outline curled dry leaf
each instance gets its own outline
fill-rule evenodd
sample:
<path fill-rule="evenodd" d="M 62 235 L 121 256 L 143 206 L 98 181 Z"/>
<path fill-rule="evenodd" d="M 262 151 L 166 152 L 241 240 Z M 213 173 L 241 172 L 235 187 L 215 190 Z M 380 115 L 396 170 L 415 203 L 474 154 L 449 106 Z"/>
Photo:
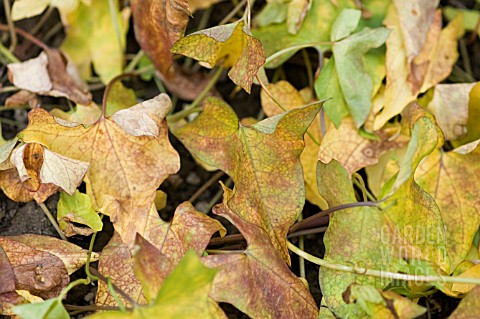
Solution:
<path fill-rule="evenodd" d="M 86 259 L 86 251 L 70 243 L 51 237 L 36 235 L 21 235 L 23 236 L 0 237 L 0 245 L 3 249 L 13 269 L 15 276 L 15 289 L 27 290 L 31 293 L 45 299 L 56 297 L 60 292 L 69 282 L 69 274 L 83 265 Z"/>
<path fill-rule="evenodd" d="M 43 109 L 35 109 L 29 113 L 29 126 L 18 135 L 24 142 L 37 142 L 47 146 L 49 150 L 79 161 L 90 163 L 90 167 L 85 176 L 88 193 L 92 200 L 94 209 L 110 216 L 116 229 L 128 246 L 133 245 L 136 232 L 142 233 L 146 223 L 146 217 L 155 197 L 156 190 L 165 178 L 179 169 L 179 158 L 178 154 L 169 143 L 166 124 L 162 117 L 172 107 L 168 96 L 163 94 L 145 103 L 150 107 L 134 107 L 139 113 L 128 120 L 122 120 L 120 124 L 110 117 L 103 118 L 90 127 L 79 126 L 65 126 L 57 122 L 55 118 Z M 148 109 L 148 128 L 153 120 L 159 133 L 155 136 L 149 135 L 133 136 L 124 130 L 136 132 L 146 125 L 142 121 L 144 109 Z"/>
<path fill-rule="evenodd" d="M 404 3 L 399 0 L 389 8 L 384 24 L 393 31 L 386 41 L 387 50 L 386 57 L 386 74 L 385 105 L 382 111 L 376 115 L 374 122 L 374 130 L 379 129 L 392 117 L 400 113 L 411 101 L 415 100 L 418 94 L 426 91 L 446 78 L 451 72 L 452 68 L 458 57 L 457 41 L 463 34 L 462 17 L 459 15 L 442 30 L 441 28 L 442 22 L 441 12 L 435 9 L 437 1 L 423 0 L 413 5 L 418 6 L 414 9 L 419 13 L 413 16 Z M 424 38 L 417 29 L 428 30 L 427 34 Z"/>
<path fill-rule="evenodd" d="M 186 100 L 194 100 L 200 93 L 208 82 L 210 77 L 200 73 L 188 74 L 182 70 L 180 66 L 174 63 L 171 51 L 172 45 L 184 35 L 189 16 L 191 15 L 189 5 L 186 0 L 159 1 L 153 0 L 137 0 L 132 2 L 133 18 L 135 34 L 137 40 L 141 48 L 148 56 L 160 73 L 160 76 L 166 87 L 177 96 Z"/>
<path fill-rule="evenodd" d="M 203 258 L 203 262 L 209 267 L 216 267 L 219 271 L 214 280 L 211 294 L 212 298 L 218 302 L 228 302 L 252 318 L 317 318 L 318 309 L 316 304 L 304 283 L 290 271 L 278 250 L 273 246 L 269 237 L 263 229 L 254 223 L 246 220 L 230 209 L 227 203 L 233 195 L 232 191 L 224 186 L 224 202 L 214 207 L 214 213 L 226 218 L 236 226 L 247 240 L 248 248 L 241 253 L 212 255 Z"/>
<path fill-rule="evenodd" d="M 40 102 L 37 95 L 36 94 L 26 90 L 20 90 L 20 91 L 8 97 L 5 101 L 5 106 L 14 108 L 15 107 L 26 105 L 28 104 L 31 108 L 39 107 L 40 106 Z"/>
<path fill-rule="evenodd" d="M 83 83 L 79 80 L 74 67 L 59 50 L 53 49 L 47 49 L 36 58 L 31 59 L 21 63 L 13 63 L 8 65 L 10 81 L 16 86 L 22 89 L 43 95 L 68 98 L 76 103 L 87 104 L 91 101 L 91 94 L 87 92 Z"/>
<path fill-rule="evenodd" d="M 174 44 L 171 50 L 174 53 L 178 53 L 206 63 L 211 67 L 218 64 L 226 68 L 231 68 L 228 74 L 231 80 L 236 84 L 243 88 L 246 92 L 250 93 L 252 83 L 259 69 L 265 62 L 265 54 L 261 42 L 252 36 L 250 31 L 243 21 L 215 27 L 193 33 L 181 39 Z"/>
<path fill-rule="evenodd" d="M 302 167 L 299 158 L 304 147 L 303 136 L 320 109 L 322 103 L 312 105 L 286 112 L 259 122 L 249 127 L 241 125 L 236 115 L 229 105 L 219 99 L 210 97 L 205 100 L 203 113 L 192 122 L 174 132 L 191 153 L 207 164 L 220 168 L 228 174 L 235 182 L 234 196 L 228 202 L 229 208 L 247 221 L 265 230 L 275 247 L 279 250 L 285 261 L 289 263 L 290 259 L 286 245 L 286 234 L 301 212 L 304 202 L 305 194 Z"/>

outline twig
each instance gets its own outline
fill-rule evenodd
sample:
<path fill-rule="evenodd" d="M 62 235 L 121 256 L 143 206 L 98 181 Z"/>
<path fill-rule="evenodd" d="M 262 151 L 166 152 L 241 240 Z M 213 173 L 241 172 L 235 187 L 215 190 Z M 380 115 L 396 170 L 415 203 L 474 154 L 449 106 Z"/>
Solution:
<path fill-rule="evenodd" d="M 196 200 L 197 200 L 200 195 L 202 194 L 214 183 L 225 174 L 223 171 L 220 171 L 215 174 L 197 190 L 188 200 L 188 201 L 192 203 Z"/>
<path fill-rule="evenodd" d="M 50 221 L 53 226 L 61 238 L 63 240 L 67 241 L 67 238 L 59 227 L 57 222 L 49 210 L 44 203 L 40 203 L 39 205 L 42 210 L 47 217 Z"/>

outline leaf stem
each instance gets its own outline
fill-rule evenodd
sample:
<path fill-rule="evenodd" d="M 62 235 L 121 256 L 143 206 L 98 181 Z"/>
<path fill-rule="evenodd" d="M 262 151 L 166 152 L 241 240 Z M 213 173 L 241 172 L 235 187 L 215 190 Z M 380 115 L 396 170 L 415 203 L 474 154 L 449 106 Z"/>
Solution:
<path fill-rule="evenodd" d="M 307 51 L 306 49 L 302 49 L 302 56 L 304 60 L 305 66 L 307 73 L 309 86 L 311 93 L 313 93 L 314 87 L 314 80 L 313 75 L 311 62 Z"/>
<path fill-rule="evenodd" d="M 122 73 L 116 76 L 112 79 L 109 82 L 106 86 L 104 92 L 102 100 L 102 114 L 99 120 L 106 117 L 107 100 L 108 98 L 109 93 L 113 84 L 122 79 L 128 77 L 137 75 L 135 73 L 131 72 L 125 72 L 127 73 Z"/>
<path fill-rule="evenodd" d="M 306 48 L 319 46 L 324 45 L 332 45 L 336 42 L 327 41 L 323 41 L 321 42 L 316 42 L 308 43 L 297 45 L 280 50 L 268 57 L 267 57 L 264 65 L 266 65 L 284 54 L 288 53 L 292 51 L 295 51 Z"/>
<path fill-rule="evenodd" d="M 288 248 L 293 252 L 311 262 L 325 268 L 346 272 L 375 277 L 418 282 L 429 282 L 436 283 L 434 282 L 451 283 L 461 283 L 465 284 L 480 285 L 480 278 L 455 277 L 436 275 L 414 275 L 399 273 L 389 272 L 381 270 L 368 269 L 366 268 L 355 266 L 353 267 L 345 265 L 333 263 L 312 255 L 300 249 L 291 243 L 287 241 Z"/>
<path fill-rule="evenodd" d="M 63 232 L 59 227 L 57 222 L 49 210 L 44 203 L 40 203 L 39 205 L 42 210 L 49 220 L 61 238 L 63 240 L 67 241 L 67 239 Z"/>
<path fill-rule="evenodd" d="M 219 26 L 225 24 L 237 14 L 240 10 L 247 2 L 247 0 L 243 0 L 235 6 L 229 13 L 229 14 L 222 19 L 218 24 Z"/>
<path fill-rule="evenodd" d="M 81 285 L 89 285 L 91 282 L 89 278 L 80 278 L 68 284 L 66 288 L 64 288 L 58 296 L 58 300 L 60 300 L 60 301 L 64 299 L 70 290 L 76 286 Z"/>
<path fill-rule="evenodd" d="M 127 66 L 125 67 L 124 72 L 132 72 L 135 68 L 139 62 L 144 56 L 145 55 L 143 50 L 139 50 L 131 60 Z"/>
<path fill-rule="evenodd" d="M 184 118 L 193 112 L 197 106 L 199 106 L 205 97 L 210 91 L 214 87 L 223 71 L 223 68 L 217 68 L 214 73 L 211 79 L 198 96 L 188 107 L 174 114 L 167 116 L 168 122 L 176 122 Z"/>

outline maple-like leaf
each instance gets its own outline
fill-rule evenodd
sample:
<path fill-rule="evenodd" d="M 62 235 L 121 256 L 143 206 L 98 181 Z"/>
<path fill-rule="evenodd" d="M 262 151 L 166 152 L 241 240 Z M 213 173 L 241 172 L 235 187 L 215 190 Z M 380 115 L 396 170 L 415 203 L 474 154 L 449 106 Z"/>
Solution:
<path fill-rule="evenodd" d="M 127 7 L 120 11 L 117 2 L 112 2 L 113 8 L 111 11 L 109 1 L 90 1 L 87 3 L 79 3 L 77 8 L 66 15 L 64 23 L 68 25 L 66 29 L 66 37 L 61 47 L 75 63 L 78 67 L 82 78 L 87 79 L 91 77 L 91 65 L 99 76 L 103 83 L 107 83 L 114 77 L 122 73 L 124 61 L 125 38 L 128 30 L 128 22 L 130 14 L 129 8 Z"/>
<path fill-rule="evenodd" d="M 188 250 L 193 249 L 201 256 L 213 233 L 219 231 L 223 237 L 225 230 L 219 222 L 195 210 L 191 204 L 187 202 L 178 206 L 171 223 L 163 221 L 152 206 L 144 229 L 139 234 L 158 250 L 162 253 L 164 264 L 159 266 L 163 271 L 155 275 L 164 279 L 180 261 Z M 116 234 L 103 250 L 99 265 L 100 272 L 111 277 L 115 284 L 128 291 L 135 300 L 144 301 L 141 284 L 134 273 L 134 262 L 128 248 Z M 115 306 L 116 304 L 107 287 L 104 283 L 100 283 L 96 299 L 97 304 Z M 149 289 L 145 297 L 149 298 L 153 295 Z"/>
<path fill-rule="evenodd" d="M 386 42 L 387 47 L 386 60 L 386 72 L 387 82 L 385 92 L 385 105 L 382 111 L 375 116 L 374 129 L 379 129 L 392 117 L 400 113 L 410 102 L 415 100 L 418 94 L 424 92 L 446 78 L 450 73 L 458 57 L 457 46 L 457 40 L 464 34 L 460 15 L 442 30 L 441 25 L 441 11 L 435 11 L 438 1 L 423 0 L 417 5 L 412 3 L 407 6 L 401 0 L 395 0 L 389 10 L 384 22 L 387 27 L 393 30 Z M 416 10 L 416 15 L 411 14 L 412 9 Z"/>
<path fill-rule="evenodd" d="M 136 307 L 131 313 L 119 312 L 102 312 L 88 317 L 94 319 L 129 319 L 156 318 L 161 314 L 162 318 L 175 319 L 186 319 L 194 317 L 203 318 L 225 318 L 224 312 L 216 312 L 218 308 L 212 309 L 211 302 L 208 296 L 211 289 L 214 278 L 217 271 L 206 267 L 201 263 L 199 258 L 194 251 L 189 251 L 174 270 L 165 280 L 152 303 L 144 307 Z"/>
<path fill-rule="evenodd" d="M 66 1 L 48 0 L 15 0 L 13 4 L 11 13 L 13 22 L 19 20 L 32 17 L 42 13 L 49 5 L 57 8 L 62 18 L 65 19 L 65 16 L 76 9 L 80 2 L 87 4 L 91 4 L 91 0 L 70 0 Z"/>
<path fill-rule="evenodd" d="M 87 192 L 91 197 L 95 209 L 110 216 L 116 229 L 128 245 L 132 245 L 136 232 L 140 232 L 144 229 L 147 215 L 155 196 L 156 189 L 165 178 L 179 169 L 179 157 L 168 141 L 167 128 L 163 118 L 171 107 L 171 103 L 167 95 L 163 94 L 128 109 L 122 110 L 112 115 L 113 118 L 102 118 L 91 127 L 77 126 L 65 126 L 57 122 L 54 117 L 42 109 L 35 109 L 29 113 L 29 126 L 18 135 L 24 142 L 36 142 L 46 146 L 49 150 L 80 161 L 90 163 L 90 167 L 85 177 Z"/>
<path fill-rule="evenodd" d="M 86 90 L 86 86 L 79 80 L 77 72 L 75 68 L 69 60 L 57 49 L 48 49 L 41 53 L 38 57 L 19 63 L 12 63 L 8 65 L 9 73 L 9 79 L 15 86 L 38 94 L 59 97 L 65 97 L 77 103 L 88 104 L 91 100 L 91 94 Z"/>
<path fill-rule="evenodd" d="M 325 248 L 325 260 L 340 264 L 359 264 L 368 269 L 377 269 L 388 272 L 396 271 L 396 260 L 392 255 L 391 248 L 384 240 L 384 215 L 378 207 L 357 207 L 336 212 L 330 216 L 329 226 L 324 238 Z M 379 279 L 363 275 L 339 271 L 321 267 L 319 274 L 319 280 L 325 304 L 338 316 L 345 317 L 349 314 L 359 316 L 362 311 L 355 304 L 346 304 L 342 297 L 342 295 L 352 283 L 369 284 L 379 288 L 384 288 L 389 282 L 388 278 Z M 327 201 L 331 208 L 339 205 L 355 203 L 356 199 L 349 172 L 336 161 L 332 161 L 326 165 L 319 160 L 317 168 L 317 177 L 319 192 Z"/>
<path fill-rule="evenodd" d="M 227 203 L 234 196 L 231 189 L 224 187 L 224 202 L 214 207 L 214 213 L 226 218 L 235 225 L 247 240 L 248 246 L 246 250 L 238 253 L 213 255 L 202 258 L 203 262 L 210 267 L 215 267 L 219 269 L 214 281 L 211 293 L 212 298 L 219 302 L 228 302 L 252 318 L 317 318 L 318 308 L 304 283 L 290 271 L 279 252 L 274 248 L 268 235 L 261 227 L 232 211 Z"/>
<path fill-rule="evenodd" d="M 234 83 L 243 88 L 246 92 L 250 93 L 252 83 L 259 69 L 265 62 L 265 54 L 261 42 L 252 36 L 249 29 L 245 24 L 243 20 L 237 22 L 208 29 L 199 31 L 182 38 L 173 45 L 171 52 L 182 54 L 208 64 L 211 67 L 218 64 L 226 68 L 231 68 L 228 74 L 230 78 Z"/>
<path fill-rule="evenodd" d="M 69 275 L 80 268 L 85 263 L 88 252 L 73 244 L 52 237 L 36 235 L 20 235 L 22 236 L 0 237 L 0 245 L 3 249 L 13 269 L 15 276 L 15 289 L 28 290 L 33 294 L 45 298 L 49 298 L 57 296 L 60 292 L 69 282 Z M 99 258 L 95 253 L 92 260 Z"/>
<path fill-rule="evenodd" d="M 344 299 L 349 303 L 355 303 L 367 314 L 369 318 L 384 319 L 404 319 L 415 318 L 425 313 L 427 309 L 418 305 L 412 301 L 392 291 L 381 291 L 372 286 L 366 285 L 352 284 L 344 295 Z"/>
<path fill-rule="evenodd" d="M 434 123 L 430 114 L 425 114 L 419 106 L 413 105 L 410 110 L 410 119 L 411 137 L 404 156 L 400 164 L 400 171 L 384 187 L 381 195 L 383 199 L 380 204 L 387 219 L 386 225 L 390 232 L 390 237 L 385 239 L 393 246 L 398 246 L 399 254 L 406 258 L 422 260 L 431 263 L 441 274 L 450 273 L 450 261 L 447 253 L 445 232 L 440 210 L 432 196 L 423 190 L 414 180 L 414 174 L 421 160 L 437 148 L 439 142 L 443 142 L 443 137 Z M 418 239 L 420 230 L 424 234 L 428 234 L 428 239 Z"/>
<path fill-rule="evenodd" d="M 317 139 L 315 142 L 309 135 L 305 135 L 305 148 L 300 156 L 300 160 L 302 164 L 304 175 L 306 195 L 306 199 L 323 209 L 328 207 L 325 201 L 318 192 L 316 177 L 316 165 L 319 147 L 318 142 L 321 136 L 320 129 L 320 120 L 318 115 L 310 126 L 308 130 L 313 137 Z M 267 88 L 274 97 L 288 110 L 303 106 L 312 101 L 304 101 L 300 92 L 295 89 L 288 81 L 280 81 L 274 84 L 268 84 Z M 270 117 L 277 115 L 283 112 L 281 108 L 262 90 L 260 95 L 262 107 L 266 115 Z"/>
<path fill-rule="evenodd" d="M 479 212 L 480 202 L 480 166 L 480 151 L 477 146 L 478 141 L 449 152 L 438 149 L 423 160 L 415 173 L 416 180 L 420 186 L 432 196 L 439 207 L 443 221 L 445 225 L 447 251 L 451 259 L 451 267 L 452 271 L 464 260 L 469 251 L 474 237 L 480 224 Z M 470 152 L 469 147 L 475 149 Z"/>
<path fill-rule="evenodd" d="M 320 109 L 321 103 L 289 111 L 267 119 L 250 126 L 242 126 L 233 110 L 222 100 L 211 97 L 205 100 L 203 113 L 192 122 L 173 132 L 193 154 L 202 161 L 223 170 L 233 179 L 235 184 L 234 195 L 228 202 L 229 208 L 246 220 L 262 228 L 269 235 L 274 246 L 279 250 L 286 261 L 290 260 L 286 245 L 286 234 L 300 213 L 304 204 L 305 194 L 302 168 L 299 157 L 304 147 L 303 136 Z"/>
<path fill-rule="evenodd" d="M 379 140 L 368 139 L 360 135 L 352 117 L 345 117 L 337 129 L 332 123 L 324 136 L 318 152 L 318 159 L 327 164 L 332 158 L 341 163 L 347 170 L 351 174 L 364 167 L 376 164 L 380 156 L 389 150 L 399 148 L 405 146 L 407 141 L 405 137 L 401 135 L 393 140 L 389 140 L 399 129 L 395 127 L 387 128 L 375 132 Z"/>

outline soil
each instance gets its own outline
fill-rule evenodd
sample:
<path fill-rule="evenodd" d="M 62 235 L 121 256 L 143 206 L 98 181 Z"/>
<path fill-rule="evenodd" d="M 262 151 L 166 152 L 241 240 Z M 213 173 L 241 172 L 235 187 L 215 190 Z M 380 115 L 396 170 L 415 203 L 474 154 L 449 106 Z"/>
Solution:
<path fill-rule="evenodd" d="M 198 166 L 189 153 L 175 137 L 171 136 L 172 144 L 181 156 L 181 170 L 167 179 L 160 188 L 168 194 L 167 206 L 158 213 L 163 219 L 170 220 L 177 205 L 188 199 L 216 173 L 209 172 Z M 36 234 L 59 237 L 38 205 L 34 202 L 24 203 L 13 202 L 0 192 L 0 236 L 28 234 Z M 255 86 L 249 96 L 243 91 L 236 92 L 234 85 L 224 75 L 217 86 L 221 96 L 233 106 L 240 118 L 247 117 L 257 117 L 260 111 L 259 98 L 259 88 Z M 458 304 L 459 300 L 447 297 L 439 292 L 427 298 L 423 298 L 418 302 L 428 308 L 429 313 L 421 318 L 446 318 Z M 0 113 L 0 120 L 5 119 L 2 124 L 3 137 L 9 139 L 26 126 L 26 110 L 16 110 Z M 309 84 L 305 73 L 301 55 L 296 55 L 283 68 L 289 80 L 299 89 Z M 94 304 L 96 289 L 94 285 L 79 286 L 72 290 L 65 301 L 66 305 L 84 306 Z M 213 204 L 212 200 L 221 190 L 218 182 L 214 182 L 198 198 L 194 203 L 196 208 L 207 213 Z M 306 261 L 306 277 L 311 293 L 320 305 L 321 293 L 318 281 L 318 266 Z M 157 90 L 153 82 L 145 82 L 139 79 L 133 79 L 123 83 L 141 93 L 140 99 L 147 99 L 157 94 Z M 305 250 L 315 256 L 324 257 L 323 233 L 305 236 Z M 478 40 L 467 45 L 475 79 L 480 77 L 480 44 Z M 107 217 L 104 221 L 104 230 L 97 238 L 94 250 L 101 251 L 114 231 Z M 27 42 L 21 41 L 15 53 L 22 60 L 38 55 L 39 50 Z M 212 17 L 224 17 L 231 9 L 231 3 L 221 3 L 215 7 Z M 38 37 L 46 35 L 49 29 L 60 21 L 56 11 L 40 31 Z M 62 105 L 68 110 L 68 105 L 65 99 L 42 98 L 42 103 L 45 107 Z M 230 318 L 246 318 L 248 317 L 228 304 L 221 305 Z M 90 237 L 74 236 L 69 241 L 87 249 L 90 241 Z M 449 5 L 459 7 L 467 6 L 471 8 L 475 1 L 452 1 L 441 1 L 442 5 Z M 52 46 L 59 46 L 64 36 L 62 30 L 45 42 Z M 136 53 L 138 48 L 131 30 L 128 36 L 128 53 Z M 302 215 L 307 217 L 319 212 L 317 207 L 307 202 Z M 16 24 L 22 28 L 29 31 L 38 21 L 37 17 Z M 47 206 L 55 216 L 58 194 L 45 201 Z M 3 85 L 8 85 L 5 66 L 0 66 L 0 80 Z M 292 255 L 292 269 L 299 276 L 299 262 L 297 256 Z M 85 277 L 83 268 L 72 275 L 72 280 Z M 95 102 L 100 103 L 102 90 L 94 91 Z M 0 104 L 3 104 L 8 94 L 0 94 Z M 5 23 L 2 4 L 0 15 L 1 23 Z M 229 177 L 225 175 L 219 179 L 227 184 Z M 308 51 L 312 56 L 312 61 L 316 61 L 315 51 Z M 202 12 L 198 12 L 195 21 L 200 21 Z M 219 22 L 213 18 L 210 25 L 214 25 Z M 86 313 L 75 315 L 81 319 Z M 177 101 L 180 106 L 183 101 Z M 234 230 L 230 224 L 229 230 Z M 291 239 L 295 244 L 297 239 Z M 9 318 L 0 315 L 0 318 Z"/>

